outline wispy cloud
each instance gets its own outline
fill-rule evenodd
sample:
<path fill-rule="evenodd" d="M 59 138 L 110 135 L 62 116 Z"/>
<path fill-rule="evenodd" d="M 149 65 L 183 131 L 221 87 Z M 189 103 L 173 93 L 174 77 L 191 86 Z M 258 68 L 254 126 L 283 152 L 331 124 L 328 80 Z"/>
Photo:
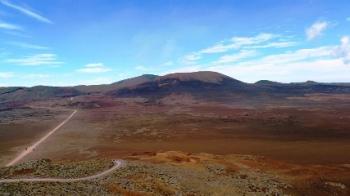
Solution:
<path fill-rule="evenodd" d="M 11 72 L 0 72 L 0 78 L 2 79 L 6 79 L 11 78 L 15 75 Z"/>
<path fill-rule="evenodd" d="M 321 58 L 323 59 L 305 60 L 285 63 L 281 62 L 270 63 L 262 64 L 256 64 L 255 65 L 256 61 L 252 62 L 248 62 L 234 66 L 219 66 L 206 68 L 209 70 L 214 71 L 216 70 L 236 78 L 241 79 L 248 82 L 254 82 L 263 79 L 265 79 L 283 82 L 298 82 L 309 80 L 321 81 L 330 82 L 338 82 L 343 81 L 348 82 L 350 78 L 350 71 L 347 66 L 341 60 L 332 58 Z M 251 74 L 256 73 L 258 74 Z"/>
<path fill-rule="evenodd" d="M 91 63 L 86 65 L 82 68 L 76 71 L 79 71 L 77 72 L 88 73 L 103 73 L 111 71 L 111 69 L 107 67 L 102 63 Z"/>
<path fill-rule="evenodd" d="M 216 55 L 222 53 L 227 53 L 235 51 L 239 53 L 241 49 L 245 51 L 241 53 L 245 53 L 249 50 L 259 49 L 274 48 L 286 48 L 298 45 L 298 43 L 294 41 L 290 41 L 290 37 L 276 34 L 268 33 L 260 33 L 254 36 L 235 36 L 228 40 L 219 42 L 214 45 L 204 49 L 186 55 L 181 59 L 181 63 L 187 65 L 195 65 L 199 63 L 199 60 L 204 59 L 208 55 Z M 226 61 L 231 61 L 237 58 L 239 58 L 238 54 L 230 54 L 221 57 L 223 58 L 216 62 L 218 63 L 222 63 Z"/>
<path fill-rule="evenodd" d="M 216 62 L 209 64 L 208 68 L 213 69 L 222 70 L 227 73 L 234 74 L 243 74 L 247 75 L 253 73 L 257 73 L 261 74 L 267 72 L 272 73 L 272 71 L 270 70 L 275 70 L 273 73 L 278 74 L 284 74 L 286 69 L 285 69 L 287 65 L 302 63 L 305 61 L 309 62 L 314 61 L 321 59 L 326 59 L 332 57 L 332 52 L 335 47 L 331 46 L 329 47 L 324 47 L 305 49 L 300 49 L 295 51 L 282 53 L 280 54 L 276 54 L 265 56 L 261 58 L 245 61 L 240 62 L 235 64 L 231 64 L 217 65 Z M 295 67 L 300 69 L 300 66 Z M 290 66 L 289 69 L 293 69 Z"/>
<path fill-rule="evenodd" d="M 266 79 L 285 82 L 310 80 L 334 82 L 337 81 L 350 81 L 350 70 L 348 64 L 350 61 L 350 38 L 345 36 L 341 40 L 341 44 L 337 46 L 323 46 L 315 48 L 298 49 L 298 50 L 274 54 L 255 59 L 233 63 L 224 64 L 220 65 L 215 62 L 211 63 L 204 68 L 203 66 L 201 70 L 206 69 L 204 70 L 218 71 L 249 82 L 254 82 L 261 79 Z"/>
<path fill-rule="evenodd" d="M 7 0 L 0 0 L 0 3 L 6 6 L 16 10 L 22 13 L 39 21 L 42 22 L 50 24 L 54 23 L 53 22 L 47 18 L 27 8 L 14 4 Z"/>
<path fill-rule="evenodd" d="M 347 17 L 346 20 L 350 22 L 350 17 Z"/>
<path fill-rule="evenodd" d="M 328 22 L 324 21 L 318 21 L 314 23 L 310 26 L 310 27 L 306 29 L 306 35 L 308 40 L 312 40 L 318 37 L 328 28 L 329 24 Z"/>
<path fill-rule="evenodd" d="M 237 48 L 237 45 L 230 43 L 232 44 L 217 43 L 219 44 L 216 44 L 210 47 L 204 49 L 199 52 L 202 53 L 208 53 L 206 54 L 220 53 L 225 52 L 231 49 L 236 48 Z"/>
<path fill-rule="evenodd" d="M 8 44 L 19 47 L 24 48 L 30 49 L 43 50 L 47 50 L 51 48 L 48 47 L 39 45 L 27 43 L 21 42 L 8 42 Z"/>
<path fill-rule="evenodd" d="M 326 57 L 330 57 L 332 54 L 334 47 L 332 46 L 326 46 L 322 47 L 314 48 L 300 49 L 295 51 L 282 53 L 283 54 L 277 54 L 271 55 L 264 57 L 255 63 L 257 63 L 266 64 L 264 63 L 280 64 L 300 61 L 305 60 L 312 60 L 317 58 Z"/>
<path fill-rule="evenodd" d="M 256 45 L 245 47 L 246 48 L 252 49 L 267 48 L 285 48 L 295 46 L 299 43 L 291 41 L 275 41 L 277 42 L 272 42 L 261 45 Z"/>
<path fill-rule="evenodd" d="M 0 21 L 0 29 L 11 30 L 22 30 L 22 27 L 14 24 L 4 22 Z"/>
<path fill-rule="evenodd" d="M 260 44 L 255 47 L 243 47 L 231 54 L 226 54 L 219 56 L 217 60 L 211 60 L 213 56 L 208 57 L 204 55 L 201 56 L 201 61 L 197 61 L 196 64 L 192 64 L 176 69 L 169 70 L 167 73 L 176 72 L 187 72 L 204 70 L 213 71 L 217 71 L 248 82 L 254 82 L 262 79 L 266 79 L 284 82 L 290 82 L 311 80 L 329 82 L 337 82 L 342 81 L 347 83 L 350 79 L 350 36 L 343 36 L 338 45 L 329 45 L 310 48 L 299 48 L 287 51 L 283 50 L 272 53 L 265 53 L 259 50 L 269 43 Z"/>
<path fill-rule="evenodd" d="M 222 56 L 216 61 L 212 63 L 215 64 L 222 64 L 233 63 L 246 58 L 252 57 L 257 55 L 257 51 L 253 50 L 243 50 L 238 53 L 227 55 Z"/>
<path fill-rule="evenodd" d="M 192 65 L 198 63 L 196 62 L 202 58 L 200 53 L 196 52 L 189 54 L 184 56 L 181 61 L 183 61 L 180 63 L 187 65 Z"/>
<path fill-rule="evenodd" d="M 55 65 L 55 66 L 63 64 L 63 62 L 59 61 L 58 62 L 57 55 L 55 54 L 48 53 L 45 53 L 41 54 L 37 54 L 21 58 L 17 58 L 7 59 L 6 62 L 9 63 L 17 65 L 28 66 L 32 66 L 51 65 Z"/>
<path fill-rule="evenodd" d="M 341 42 L 340 46 L 335 49 L 334 54 L 338 57 L 342 59 L 345 64 L 350 64 L 350 38 L 349 36 L 345 36 L 341 38 Z"/>
<path fill-rule="evenodd" d="M 260 33 L 260 34 L 250 37 L 232 37 L 229 41 L 223 42 L 218 43 L 213 46 L 207 48 L 200 51 L 199 53 L 204 54 L 210 54 L 227 52 L 229 50 L 234 49 L 238 49 L 244 46 L 255 45 L 257 45 L 268 41 L 273 39 L 277 37 L 278 36 L 273 34 L 267 33 Z"/>

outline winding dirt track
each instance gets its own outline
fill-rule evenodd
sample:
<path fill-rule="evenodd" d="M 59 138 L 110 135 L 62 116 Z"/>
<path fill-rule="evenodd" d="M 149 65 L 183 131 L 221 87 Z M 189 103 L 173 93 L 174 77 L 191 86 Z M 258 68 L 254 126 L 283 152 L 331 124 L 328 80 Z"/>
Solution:
<path fill-rule="evenodd" d="M 123 166 L 123 161 L 121 160 L 113 160 L 114 166 L 107 170 L 97 174 L 90 176 L 79 178 L 71 178 L 67 179 L 57 178 L 36 178 L 16 179 L 0 179 L 0 183 L 9 183 L 28 182 L 54 182 L 67 183 L 81 181 L 87 181 L 92 180 L 106 176 L 110 174 L 114 171 L 118 169 Z"/>
<path fill-rule="evenodd" d="M 77 112 L 77 110 L 74 110 L 72 114 L 68 116 L 65 120 L 52 130 L 44 136 L 39 140 L 23 151 L 14 159 L 11 162 L 6 165 L 8 167 L 16 164 L 17 163 L 27 155 L 30 153 L 34 151 L 34 149 L 47 139 L 50 136 L 54 133 L 70 120 Z"/>

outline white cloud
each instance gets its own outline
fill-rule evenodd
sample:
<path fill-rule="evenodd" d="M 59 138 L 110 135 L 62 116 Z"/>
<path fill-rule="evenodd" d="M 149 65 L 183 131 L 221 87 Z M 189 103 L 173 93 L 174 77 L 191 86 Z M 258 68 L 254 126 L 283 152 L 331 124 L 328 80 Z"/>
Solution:
<path fill-rule="evenodd" d="M 316 22 L 309 27 L 306 31 L 306 35 L 308 40 L 312 40 L 320 36 L 321 34 L 322 36 L 323 31 L 325 31 L 329 25 L 328 22 L 324 21 L 318 21 Z"/>
<path fill-rule="evenodd" d="M 59 65 L 64 63 L 57 60 L 57 56 L 56 54 L 44 53 L 42 54 L 37 54 L 21 58 L 11 59 L 7 59 L 6 62 L 9 63 L 18 65 L 29 66 L 51 65 Z"/>
<path fill-rule="evenodd" d="M 18 5 L 16 5 L 7 0 L 0 0 L 0 3 L 6 6 L 16 10 L 24 14 L 37 20 L 41 22 L 52 24 L 52 21 L 41 15 L 31 10 Z"/>
<path fill-rule="evenodd" d="M 196 64 L 197 61 L 202 58 L 200 54 L 198 53 L 192 53 L 190 54 L 189 54 L 183 57 L 181 61 L 183 62 L 180 62 L 187 65 L 191 65 Z"/>
<path fill-rule="evenodd" d="M 275 38 L 279 36 L 277 35 L 276 35 L 268 33 L 261 33 L 257 35 L 252 37 L 235 37 L 231 38 L 228 42 L 221 42 L 210 47 L 202 50 L 198 53 L 204 54 L 208 54 L 221 53 L 226 52 L 232 49 L 238 49 L 245 46 L 256 45 L 266 42 Z"/>
<path fill-rule="evenodd" d="M 0 21 L 0 29 L 11 30 L 22 30 L 22 27 L 21 27 L 17 25 L 4 22 Z"/>
<path fill-rule="evenodd" d="M 222 64 L 233 63 L 243 59 L 257 55 L 257 52 L 254 50 L 243 50 L 238 53 L 236 53 L 234 54 L 221 56 L 218 60 L 213 63 L 214 64 Z"/>
<path fill-rule="evenodd" d="M 267 56 L 257 59 L 241 62 L 234 65 L 232 64 L 217 65 L 215 62 L 209 65 L 210 69 L 224 70 L 224 73 L 239 74 L 246 76 L 250 75 L 254 76 L 268 73 L 272 75 L 284 75 L 290 73 L 288 70 L 295 69 L 299 69 L 300 67 L 298 63 L 302 64 L 306 62 L 310 62 L 315 61 L 322 59 L 322 60 L 332 58 L 332 53 L 335 47 L 321 47 L 317 48 L 305 49 L 300 49 L 292 52 L 288 52 L 280 54 L 276 54 Z M 244 78 L 250 78 L 249 76 Z"/>
<path fill-rule="evenodd" d="M 48 50 L 49 48 L 49 47 L 38 45 L 28 43 L 20 42 L 9 42 L 10 45 L 17 46 L 23 48 L 33 49 L 40 50 Z"/>
<path fill-rule="evenodd" d="M 345 36 L 341 38 L 341 45 L 335 49 L 334 54 L 336 56 L 342 59 L 345 64 L 350 64 L 350 38 L 349 36 Z"/>
<path fill-rule="evenodd" d="M 0 72 L 0 78 L 2 79 L 6 79 L 11 78 L 15 75 L 11 72 Z"/>
<path fill-rule="evenodd" d="M 200 59 L 205 58 L 206 55 L 209 55 L 221 53 L 226 53 L 233 50 L 238 50 L 271 48 L 284 48 L 291 47 L 297 45 L 297 42 L 289 41 L 289 37 L 283 37 L 280 35 L 268 33 L 261 33 L 254 36 L 249 37 L 239 36 L 233 37 L 228 40 L 219 42 L 216 44 L 207 48 L 186 55 L 182 58 L 180 63 L 187 65 L 196 65 Z M 223 58 L 229 58 L 230 54 Z"/>
<path fill-rule="evenodd" d="M 299 82 L 309 80 L 313 80 L 323 82 L 350 82 L 350 68 L 348 64 L 350 63 L 350 37 L 344 36 L 339 45 L 332 45 L 313 48 L 306 48 L 274 54 L 252 59 L 244 59 L 255 55 L 253 51 L 243 49 L 239 53 L 231 55 L 225 55 L 216 60 L 203 65 L 204 64 L 191 65 L 177 69 L 168 71 L 168 73 L 173 72 L 187 72 L 204 70 L 221 72 L 235 78 L 248 82 L 254 82 L 258 80 L 265 79 L 283 82 Z"/>
<path fill-rule="evenodd" d="M 330 57 L 332 55 L 334 48 L 333 46 L 327 46 L 323 47 L 306 49 L 301 49 L 291 52 L 289 52 L 267 56 L 259 60 L 257 63 L 264 63 L 262 64 L 268 63 L 272 64 L 274 63 L 278 64 L 295 62 L 299 61 L 308 60 L 312 60 L 317 58 Z"/>
<path fill-rule="evenodd" d="M 346 64 L 350 62 L 350 38 L 345 36 L 341 40 L 341 44 L 338 46 L 325 46 L 316 48 L 300 49 L 294 51 L 271 55 L 257 59 L 241 62 L 234 65 L 230 64 L 219 65 L 212 63 L 206 70 L 218 71 L 248 82 L 254 82 L 258 80 L 265 79 L 284 82 L 294 82 L 310 80 L 329 82 L 350 82 L 350 67 Z"/>
<path fill-rule="evenodd" d="M 261 33 L 254 37 L 235 37 L 231 38 L 231 41 L 237 45 L 240 46 L 250 45 L 254 45 L 262 43 L 270 40 L 276 37 L 277 35 L 272 34 L 268 33 Z"/>
<path fill-rule="evenodd" d="M 237 47 L 236 45 L 231 43 L 232 44 L 230 44 L 219 43 L 215 45 L 205 49 L 204 49 L 199 52 L 206 54 L 210 54 L 226 52 L 227 51 L 234 48 L 238 48 Z"/>
<path fill-rule="evenodd" d="M 278 42 L 273 42 L 261 45 L 257 45 L 245 47 L 244 48 L 254 49 L 271 48 L 285 48 L 295 46 L 297 45 L 297 42 L 287 41 L 276 41 Z"/>
<path fill-rule="evenodd" d="M 92 64 L 88 64 L 84 66 L 85 67 L 78 70 L 79 72 L 88 73 L 103 73 L 111 71 L 111 69 L 107 67 L 102 63 L 90 63 Z"/>
<path fill-rule="evenodd" d="M 275 62 L 276 63 L 254 64 L 257 62 L 248 62 L 235 66 L 222 66 L 210 67 L 206 70 L 218 71 L 226 74 L 238 79 L 248 82 L 255 82 L 262 79 L 265 79 L 282 82 L 300 82 L 310 80 L 325 82 L 350 82 L 350 70 L 348 66 L 343 63 L 340 59 L 319 59 L 311 61 L 304 61 L 284 63 L 284 62 L 279 63 Z"/>
<path fill-rule="evenodd" d="M 350 22 L 350 17 L 347 17 L 346 20 Z"/>

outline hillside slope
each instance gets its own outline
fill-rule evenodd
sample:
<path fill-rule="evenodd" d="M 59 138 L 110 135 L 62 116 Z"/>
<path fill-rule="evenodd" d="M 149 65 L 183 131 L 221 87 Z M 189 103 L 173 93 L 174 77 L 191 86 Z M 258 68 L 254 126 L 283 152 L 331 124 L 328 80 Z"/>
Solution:
<path fill-rule="evenodd" d="M 219 73 L 206 71 L 185 73 L 177 73 L 160 76 L 150 74 L 124 80 L 111 84 L 68 87 L 56 87 L 38 86 L 30 88 L 18 87 L 0 88 L 0 104 L 17 103 L 25 103 L 44 100 L 67 98 L 79 96 L 94 95 L 98 95 L 100 98 L 105 96 L 114 98 L 123 97 L 142 97 L 155 100 L 174 95 L 182 95 L 191 96 L 196 99 L 204 99 L 214 101 L 226 101 L 250 99 L 257 99 L 266 100 L 271 98 L 278 99 L 291 96 L 302 96 L 315 93 L 332 94 L 350 94 L 350 85 L 347 83 L 319 83 L 310 81 L 301 83 L 281 83 L 264 80 L 252 84 L 243 82 Z"/>

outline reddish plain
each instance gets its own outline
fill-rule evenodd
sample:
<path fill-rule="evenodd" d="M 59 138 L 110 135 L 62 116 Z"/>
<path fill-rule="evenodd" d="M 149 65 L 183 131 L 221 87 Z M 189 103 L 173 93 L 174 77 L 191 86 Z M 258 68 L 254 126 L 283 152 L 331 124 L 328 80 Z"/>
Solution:
<path fill-rule="evenodd" d="M 303 105 L 291 104 L 290 100 L 294 103 L 303 98 L 290 98 L 286 103 L 255 105 L 224 104 L 205 102 L 201 103 L 195 102 L 184 104 L 151 104 L 140 101 L 108 100 L 108 104 L 101 104 L 98 100 L 94 100 L 94 107 L 87 107 L 88 103 L 81 104 L 76 115 L 58 131 L 38 147 L 35 151 L 22 161 L 42 159 L 50 159 L 54 161 L 73 161 L 97 159 L 136 159 L 146 161 L 158 160 L 157 154 L 172 151 L 186 152 L 182 155 L 191 154 L 206 153 L 227 161 L 242 161 L 234 158 L 237 154 L 248 155 L 253 155 L 255 161 L 243 161 L 246 166 L 278 175 L 295 186 L 291 192 L 298 194 L 307 193 L 311 195 L 337 191 L 346 196 L 348 188 L 344 189 L 335 186 L 350 187 L 350 180 L 347 175 L 350 171 L 350 136 L 350 109 L 348 99 L 321 99 L 307 97 L 308 101 L 302 100 Z M 70 113 L 57 107 L 45 120 L 34 117 L 25 117 L 0 124 L 1 158 L 3 164 L 19 150 L 34 141 L 48 130 L 56 125 Z M 37 103 L 41 105 L 48 107 L 47 103 Z M 178 159 L 171 160 L 176 163 Z M 51 105 L 61 105 L 56 103 Z"/>
<path fill-rule="evenodd" d="M 350 153 L 350 110 L 345 107 L 329 104 L 322 107 L 316 106 L 305 107 L 289 106 L 275 106 L 271 105 L 262 107 L 237 106 L 208 103 L 181 105 L 148 105 L 143 103 L 115 101 L 107 107 L 88 109 L 80 109 L 74 118 L 52 137 L 51 137 L 37 149 L 37 153 L 32 154 L 28 159 L 48 158 L 55 159 L 86 159 L 102 157 L 122 157 L 136 153 L 175 150 L 197 153 L 202 152 L 217 154 L 249 154 L 266 156 L 270 158 L 299 163 L 325 164 L 330 163 L 350 163 L 350 157 L 345 155 Z"/>

